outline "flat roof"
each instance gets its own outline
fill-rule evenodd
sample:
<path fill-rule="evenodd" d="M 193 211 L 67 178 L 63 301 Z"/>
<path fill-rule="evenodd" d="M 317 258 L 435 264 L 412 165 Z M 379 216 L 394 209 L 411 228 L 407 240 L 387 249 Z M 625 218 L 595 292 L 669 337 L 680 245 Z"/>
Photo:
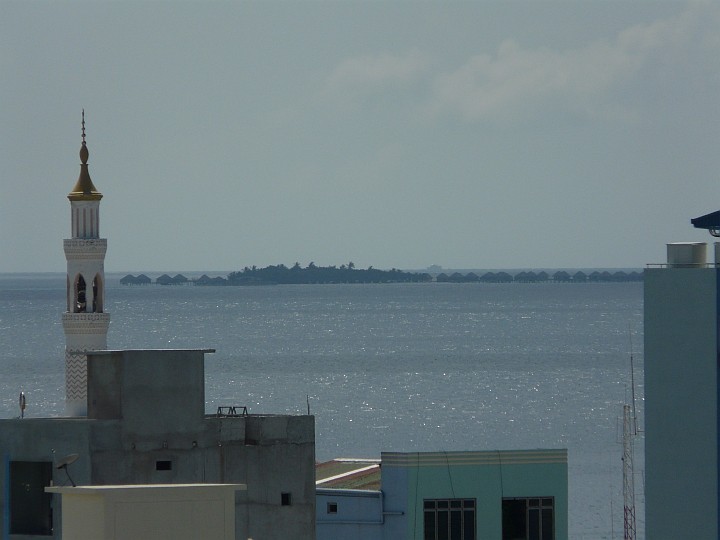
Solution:
<path fill-rule="evenodd" d="M 381 485 L 381 468 L 379 459 L 355 459 L 342 458 L 316 464 L 316 488 L 369 490 L 379 490 Z"/>
<path fill-rule="evenodd" d="M 117 485 L 98 485 L 68 486 L 51 486 L 44 488 L 47 493 L 62 493 L 89 494 L 113 491 L 134 490 L 159 490 L 182 489 L 191 489 L 195 488 L 200 489 L 215 488 L 232 489 L 238 491 L 242 491 L 247 489 L 247 484 L 229 484 L 205 483 L 197 484 L 139 484 Z"/>
<path fill-rule="evenodd" d="M 108 349 L 87 351 L 85 354 L 100 355 L 107 355 L 115 353 L 130 352 L 177 352 L 175 351 L 190 352 L 215 353 L 216 349 L 204 348 L 175 348 L 171 349 L 159 348 L 151 348 L 149 349 Z"/>

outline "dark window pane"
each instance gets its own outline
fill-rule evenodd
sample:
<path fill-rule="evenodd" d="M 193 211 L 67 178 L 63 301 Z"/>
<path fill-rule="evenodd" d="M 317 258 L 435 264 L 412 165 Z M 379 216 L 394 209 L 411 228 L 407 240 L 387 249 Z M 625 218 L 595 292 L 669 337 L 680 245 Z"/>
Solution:
<path fill-rule="evenodd" d="M 553 509 L 543 509 L 542 512 L 542 536 L 541 540 L 554 540 L 554 528 Z"/>
<path fill-rule="evenodd" d="M 424 540 L 436 540 L 436 513 L 433 511 L 426 511 L 424 514 Z"/>
<path fill-rule="evenodd" d="M 448 512 L 437 512 L 437 540 L 450 540 L 448 532 L 449 527 L 448 518 Z"/>
<path fill-rule="evenodd" d="M 463 513 L 463 528 L 464 532 L 462 540 L 475 540 L 475 510 L 465 510 Z"/>
<path fill-rule="evenodd" d="M 541 540 L 540 533 L 540 511 L 537 509 L 530 509 L 528 512 L 528 540 Z"/>
<path fill-rule="evenodd" d="M 519 538 L 524 539 L 526 535 L 526 500 L 506 499 L 502 501 L 502 540 L 515 540 Z"/>
<path fill-rule="evenodd" d="M 446 499 L 442 500 L 423 500 L 424 513 L 424 523 L 423 536 L 424 540 L 476 540 L 475 536 L 476 528 L 475 499 Z"/>
<path fill-rule="evenodd" d="M 552 507 L 553 505 L 553 499 L 551 498 L 544 498 L 543 497 L 542 502 L 543 507 Z"/>
<path fill-rule="evenodd" d="M 529 506 L 532 507 L 539 507 L 540 505 L 540 499 L 534 498 L 529 500 Z"/>
<path fill-rule="evenodd" d="M 451 540 L 462 540 L 462 510 L 454 510 L 450 512 L 450 536 Z"/>

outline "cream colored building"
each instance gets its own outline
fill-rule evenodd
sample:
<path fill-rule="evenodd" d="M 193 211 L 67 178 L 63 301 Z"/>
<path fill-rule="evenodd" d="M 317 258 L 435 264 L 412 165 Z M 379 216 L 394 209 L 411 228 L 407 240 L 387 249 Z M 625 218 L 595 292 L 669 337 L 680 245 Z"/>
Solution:
<path fill-rule="evenodd" d="M 246 486 L 242 484 L 179 484 L 175 485 L 131 485 L 109 486 L 47 487 L 46 492 L 62 495 L 62 511 L 63 537 L 74 540 L 195 540 L 235 540 L 235 492 L 245 490 Z"/>

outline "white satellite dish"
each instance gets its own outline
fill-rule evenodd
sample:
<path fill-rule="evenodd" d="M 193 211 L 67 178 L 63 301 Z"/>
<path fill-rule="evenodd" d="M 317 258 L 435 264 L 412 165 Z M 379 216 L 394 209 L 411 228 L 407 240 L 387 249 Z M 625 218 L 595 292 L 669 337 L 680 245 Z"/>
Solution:
<path fill-rule="evenodd" d="M 73 487 L 76 487 L 76 485 L 70 476 L 67 467 L 71 464 L 78 460 L 80 456 L 76 453 L 72 453 L 62 458 L 58 461 L 56 465 L 56 469 L 60 470 L 61 469 L 65 470 L 65 472 Z"/>

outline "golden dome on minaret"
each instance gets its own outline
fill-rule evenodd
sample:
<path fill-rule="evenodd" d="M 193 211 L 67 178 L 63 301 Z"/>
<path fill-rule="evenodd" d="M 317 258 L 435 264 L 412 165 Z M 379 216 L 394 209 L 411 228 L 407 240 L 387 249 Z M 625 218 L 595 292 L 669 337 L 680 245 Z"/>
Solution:
<path fill-rule="evenodd" d="M 83 108 L 82 117 L 82 143 L 80 151 L 81 167 L 80 175 L 75 185 L 72 190 L 67 196 L 70 201 L 84 201 L 100 200 L 103 196 L 95 187 L 90 177 L 87 163 L 89 156 L 89 152 L 86 143 L 84 112 Z"/>

